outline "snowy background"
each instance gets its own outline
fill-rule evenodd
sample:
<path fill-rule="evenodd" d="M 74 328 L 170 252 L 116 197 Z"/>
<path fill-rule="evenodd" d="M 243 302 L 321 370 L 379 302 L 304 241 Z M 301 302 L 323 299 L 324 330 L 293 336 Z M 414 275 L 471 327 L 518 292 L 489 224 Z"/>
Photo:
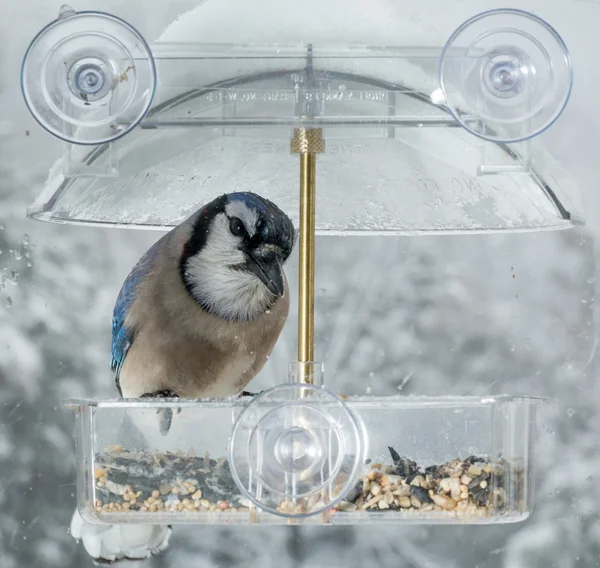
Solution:
<path fill-rule="evenodd" d="M 347 393 L 395 394 L 458 394 L 509 393 L 547 396 L 555 401 L 540 417 L 537 462 L 537 508 L 531 518 L 523 524 L 485 527 L 347 528 L 238 528 L 176 527 L 169 553 L 146 563 L 151 568 L 361 566 L 421 568 L 590 568 L 600 564 L 600 383 L 596 377 L 597 319 L 593 308 L 597 289 L 598 183 L 599 113 L 593 99 L 600 86 L 593 53 L 581 47 L 600 22 L 600 6 L 594 1 L 573 0 L 554 3 L 578 21 L 565 36 L 579 70 L 571 104 L 546 140 L 583 188 L 589 226 L 585 229 L 531 235 L 398 238 L 326 238 L 319 241 L 317 296 L 318 357 L 326 362 L 329 386 Z M 158 234 L 49 225 L 25 219 L 24 211 L 38 194 L 50 166 L 63 149 L 29 117 L 17 86 L 19 65 L 28 40 L 57 13 L 59 4 L 45 0 L 3 1 L 0 5 L 0 340 L 0 567 L 5 568 L 84 568 L 93 564 L 67 531 L 75 501 L 72 415 L 60 403 L 69 396 L 114 396 L 108 360 L 112 306 L 124 276 Z M 191 2 L 147 2 L 142 14 L 133 2 L 104 1 L 101 7 L 131 21 L 151 40 Z M 293 315 L 270 363 L 253 387 L 257 389 L 281 382 L 295 344 L 295 320 Z M 483 2 L 456 2 L 473 14 L 481 9 Z M 287 266 L 290 282 L 296 281 L 295 256 Z M 77 4 L 78 10 L 95 6 L 88 1 Z"/>

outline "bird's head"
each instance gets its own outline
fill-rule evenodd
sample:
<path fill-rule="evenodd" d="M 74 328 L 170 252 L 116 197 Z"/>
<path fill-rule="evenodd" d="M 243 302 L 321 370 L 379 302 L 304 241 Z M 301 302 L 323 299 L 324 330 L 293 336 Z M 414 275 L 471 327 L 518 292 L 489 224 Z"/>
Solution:
<path fill-rule="evenodd" d="M 203 207 L 194 217 L 190 238 L 184 246 L 180 266 L 183 282 L 190 295 L 208 312 L 223 319 L 243 321 L 257 318 L 272 306 L 277 299 L 285 294 L 285 279 L 282 266 L 292 251 L 295 238 L 295 230 L 289 217 L 270 201 L 253 193 L 240 192 L 223 195 Z"/>

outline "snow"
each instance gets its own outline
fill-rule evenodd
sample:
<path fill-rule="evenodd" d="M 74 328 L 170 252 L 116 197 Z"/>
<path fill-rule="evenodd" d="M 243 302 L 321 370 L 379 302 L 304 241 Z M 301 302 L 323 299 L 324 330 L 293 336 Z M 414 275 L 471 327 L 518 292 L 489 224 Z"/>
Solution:
<path fill-rule="evenodd" d="M 348 37 L 354 38 L 357 45 L 396 45 L 401 41 L 403 45 L 418 45 L 420 40 L 426 42 L 436 35 L 436 29 L 421 14 L 408 8 L 410 3 L 386 0 L 374 0 L 368 4 L 357 0 L 329 0 L 325 3 L 319 0 L 306 0 L 299 2 L 288 0 L 259 0 L 252 2 L 241 0 L 227 0 L 223 1 L 205 0 L 190 13 L 183 14 L 160 35 L 159 42 L 184 41 L 200 37 L 203 43 L 257 43 L 257 37 L 263 43 L 302 44 L 306 43 L 344 45 Z"/>

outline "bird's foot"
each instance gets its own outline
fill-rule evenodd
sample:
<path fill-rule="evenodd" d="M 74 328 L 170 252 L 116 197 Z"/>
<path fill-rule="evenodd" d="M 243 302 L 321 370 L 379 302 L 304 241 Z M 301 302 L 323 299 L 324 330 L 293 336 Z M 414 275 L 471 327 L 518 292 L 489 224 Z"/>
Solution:
<path fill-rule="evenodd" d="M 242 391 L 239 396 L 242 397 L 246 396 L 255 397 L 266 391 L 263 390 L 256 393 L 255 393 L 248 391 Z"/>
<path fill-rule="evenodd" d="M 171 427 L 173 416 L 173 412 L 171 408 L 161 408 L 156 411 L 157 414 L 162 413 L 160 424 L 160 431 L 162 435 L 167 435 Z M 181 398 L 175 393 L 167 389 L 164 389 L 142 394 L 140 398 Z M 181 409 L 180 406 L 177 410 L 177 414 L 181 413 Z"/>
<path fill-rule="evenodd" d="M 142 394 L 140 398 L 181 398 L 175 393 L 167 389 L 163 389 L 148 393 Z"/>

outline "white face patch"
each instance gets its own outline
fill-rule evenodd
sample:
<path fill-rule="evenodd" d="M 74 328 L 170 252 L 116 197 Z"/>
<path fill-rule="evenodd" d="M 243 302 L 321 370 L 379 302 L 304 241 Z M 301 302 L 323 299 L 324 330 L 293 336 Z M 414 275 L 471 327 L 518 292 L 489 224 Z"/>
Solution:
<path fill-rule="evenodd" d="M 186 278 L 193 294 L 200 302 L 208 307 L 209 311 L 218 317 L 230 320 L 250 320 L 261 316 L 272 304 L 275 298 L 267 289 L 257 276 L 252 273 L 230 267 L 244 263 L 246 259 L 239 247 L 241 239 L 231 234 L 229 227 L 229 221 L 225 214 L 219 213 L 214 219 L 205 245 L 199 253 L 189 258 L 186 267 Z"/>
<path fill-rule="evenodd" d="M 245 262 L 245 256 L 239 248 L 241 241 L 240 237 L 234 236 L 229 229 L 229 221 L 224 213 L 219 213 L 215 217 L 210 227 L 209 233 L 204 247 L 197 256 L 201 257 L 205 262 L 211 265 L 218 265 L 229 266 L 239 264 Z"/>
<path fill-rule="evenodd" d="M 251 237 L 255 234 L 258 217 L 256 211 L 247 207 L 243 202 L 239 201 L 228 202 L 225 208 L 228 217 L 237 217 L 243 222 L 247 232 Z"/>

